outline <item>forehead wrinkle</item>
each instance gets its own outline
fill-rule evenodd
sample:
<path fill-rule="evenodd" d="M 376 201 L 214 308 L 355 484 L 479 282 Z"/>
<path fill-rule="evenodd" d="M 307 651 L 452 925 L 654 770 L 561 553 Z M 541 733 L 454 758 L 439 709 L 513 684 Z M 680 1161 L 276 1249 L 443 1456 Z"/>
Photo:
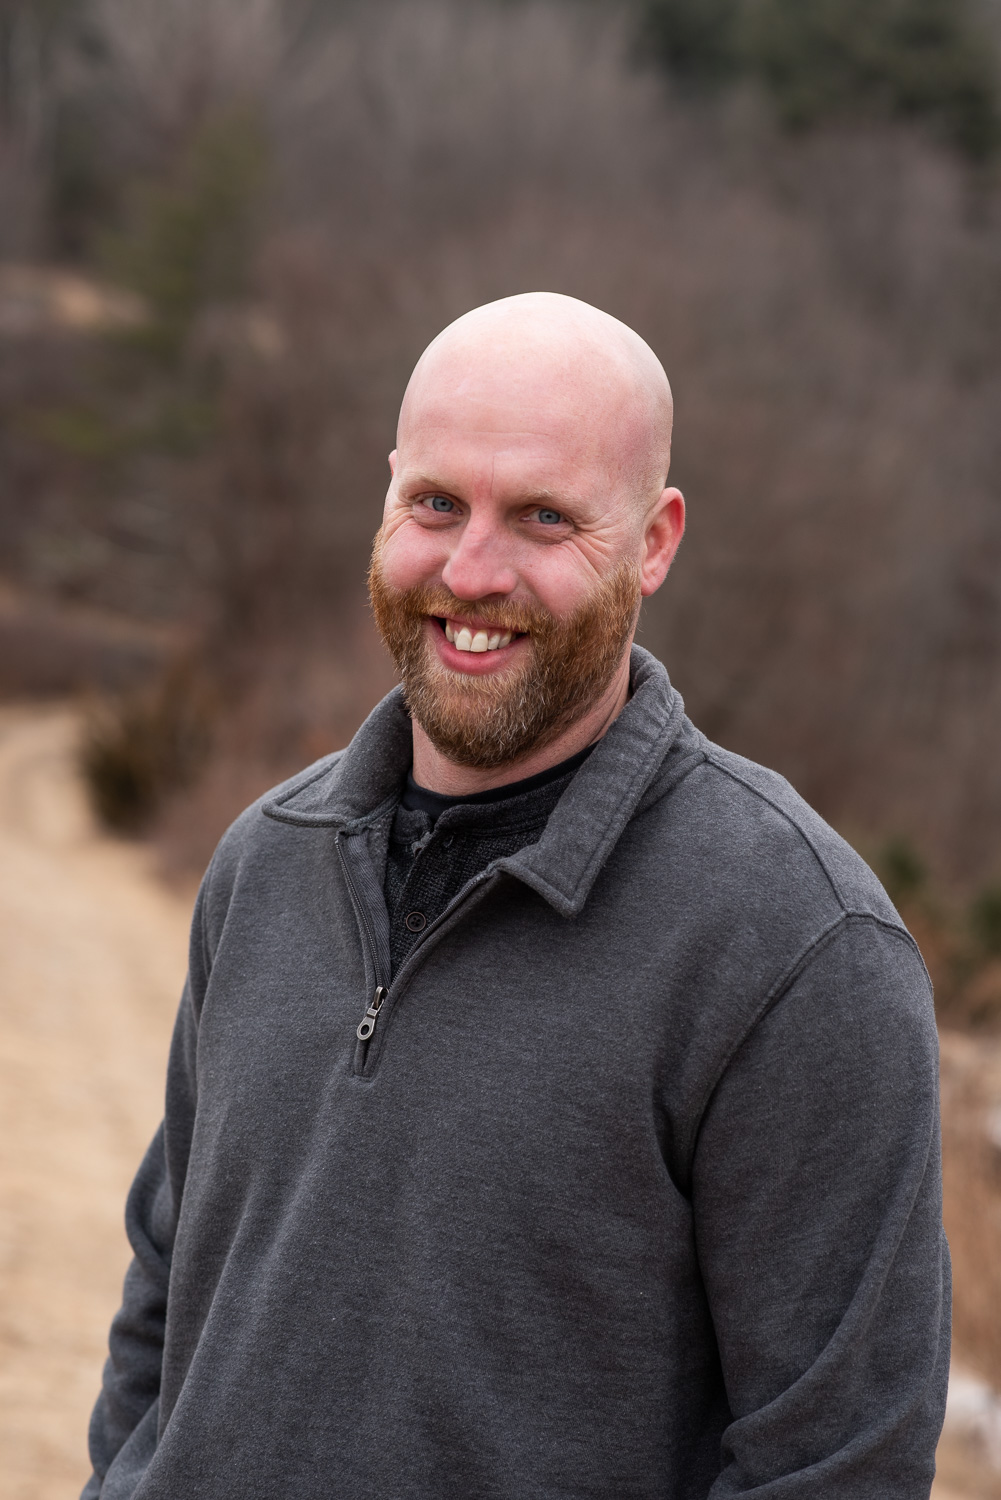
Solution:
<path fill-rule="evenodd" d="M 492 483 L 497 469 L 531 460 L 541 467 L 580 474 L 583 468 L 623 468 L 623 454 L 629 463 L 638 446 L 642 446 L 646 426 L 642 413 L 622 399 L 610 400 L 598 414 L 581 401 L 548 411 L 549 422 L 541 421 L 533 427 L 515 427 L 504 420 L 504 412 L 496 407 L 497 420 L 490 424 L 469 421 L 460 403 L 435 399 L 428 410 L 423 401 L 409 403 L 396 440 L 405 473 L 410 453 L 415 467 L 430 459 L 436 464 L 441 441 L 453 446 L 464 462 L 470 455 L 485 464 L 488 456 Z M 474 446 L 482 440 L 482 450 L 477 456 Z"/>

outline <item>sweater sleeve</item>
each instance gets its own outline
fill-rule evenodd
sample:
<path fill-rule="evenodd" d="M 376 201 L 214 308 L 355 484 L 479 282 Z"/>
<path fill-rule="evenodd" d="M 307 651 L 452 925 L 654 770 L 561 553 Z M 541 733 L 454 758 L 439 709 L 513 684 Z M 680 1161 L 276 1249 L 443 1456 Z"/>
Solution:
<path fill-rule="evenodd" d="M 124 1500 L 135 1491 L 157 1443 L 159 1397 L 170 1267 L 196 1109 L 197 1008 L 207 978 L 202 931 L 202 898 L 200 894 L 193 921 L 189 971 L 174 1030 L 168 1066 L 165 1116 L 142 1162 L 127 1198 L 125 1224 L 134 1257 L 125 1277 L 122 1304 L 112 1323 L 101 1391 L 90 1421 L 89 1447 L 93 1471 L 80 1500 Z"/>
<path fill-rule="evenodd" d="M 699 1256 L 716 1332 L 732 1421 L 723 1434 L 720 1473 L 710 1493 L 713 1500 L 740 1495 L 772 1500 L 927 1500 L 934 1471 L 934 1454 L 944 1412 L 949 1352 L 949 1258 L 941 1223 L 936 1032 L 927 975 L 905 934 L 869 918 L 846 917 L 801 965 L 800 972 L 733 1055 L 709 1102 L 696 1148 L 692 1185 Z"/>

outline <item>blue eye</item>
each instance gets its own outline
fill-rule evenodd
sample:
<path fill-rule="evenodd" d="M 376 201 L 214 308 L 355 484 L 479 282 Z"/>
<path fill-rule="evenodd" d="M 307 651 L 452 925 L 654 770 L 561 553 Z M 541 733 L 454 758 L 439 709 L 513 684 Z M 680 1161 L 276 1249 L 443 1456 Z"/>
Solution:
<path fill-rule="evenodd" d="M 429 504 L 430 508 L 440 513 L 446 513 L 450 511 L 454 508 L 453 501 L 442 495 L 435 495 L 430 497 Z"/>
<path fill-rule="evenodd" d="M 540 523 L 547 525 L 559 524 L 563 519 L 559 512 L 549 509 L 540 509 L 537 513 L 537 517 Z"/>

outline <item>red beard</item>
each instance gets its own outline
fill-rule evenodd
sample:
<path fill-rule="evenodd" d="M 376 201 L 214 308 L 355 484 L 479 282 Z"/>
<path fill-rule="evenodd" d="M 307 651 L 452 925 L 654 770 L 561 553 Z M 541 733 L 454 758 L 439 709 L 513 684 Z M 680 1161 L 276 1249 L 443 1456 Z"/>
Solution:
<path fill-rule="evenodd" d="M 505 600 L 460 601 L 444 586 L 420 586 L 405 590 L 392 589 L 382 576 L 380 531 L 376 538 L 369 576 L 370 597 L 378 629 L 401 674 L 407 706 L 436 749 L 455 764 L 486 770 L 506 765 L 550 743 L 594 706 L 609 686 L 622 659 L 635 624 L 641 599 L 638 567 L 625 562 L 597 586 L 586 601 L 565 617 L 557 617 L 538 605 Z M 425 632 L 426 619 L 488 619 L 497 630 L 528 633 L 528 649 L 516 666 L 486 675 L 467 675 L 444 668 Z"/>

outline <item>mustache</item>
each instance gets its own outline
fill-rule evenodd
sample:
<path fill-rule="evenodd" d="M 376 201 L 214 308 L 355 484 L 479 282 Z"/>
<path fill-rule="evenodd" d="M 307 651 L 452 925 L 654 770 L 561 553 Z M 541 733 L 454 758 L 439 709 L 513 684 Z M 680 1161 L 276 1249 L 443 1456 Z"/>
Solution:
<path fill-rule="evenodd" d="M 551 613 L 537 604 L 489 596 L 472 601 L 458 598 L 444 585 L 420 585 L 403 591 L 386 590 L 410 618 L 423 617 L 447 618 L 455 620 L 485 620 L 503 631 L 544 636 L 551 631 L 555 622 Z"/>
<path fill-rule="evenodd" d="M 558 616 L 534 599 L 520 600 L 498 595 L 462 600 L 440 582 L 396 589 L 388 586 L 381 570 L 381 535 L 376 537 L 369 577 L 371 603 L 378 628 L 401 674 L 407 708 L 439 751 L 460 765 L 490 768 L 513 762 L 528 750 L 548 744 L 588 709 L 607 688 L 629 642 L 642 598 L 638 565 L 626 560 L 588 592 L 569 613 Z M 471 677 L 442 667 L 426 631 L 427 618 L 489 622 L 491 627 L 522 634 L 530 643 L 517 662 L 497 673 Z"/>

